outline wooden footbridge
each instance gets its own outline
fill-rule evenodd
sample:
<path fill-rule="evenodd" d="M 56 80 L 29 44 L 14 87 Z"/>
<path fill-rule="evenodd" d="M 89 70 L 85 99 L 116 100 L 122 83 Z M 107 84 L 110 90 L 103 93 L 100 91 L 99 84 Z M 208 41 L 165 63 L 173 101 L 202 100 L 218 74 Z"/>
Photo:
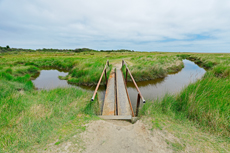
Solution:
<path fill-rule="evenodd" d="M 133 77 L 130 71 L 127 66 L 126 62 L 122 59 L 122 67 L 125 66 L 126 68 L 126 74 L 125 79 L 121 70 L 121 67 L 117 66 L 112 69 L 108 81 L 107 78 L 106 69 L 109 65 L 109 61 L 108 60 L 106 64 L 99 80 L 91 100 L 93 101 L 97 93 L 97 91 L 101 82 L 103 75 L 105 75 L 106 83 L 106 91 L 103 106 L 102 113 L 100 117 L 104 119 L 119 119 L 130 120 L 134 117 L 138 115 L 138 112 L 140 104 L 140 99 L 144 103 L 146 102 L 145 101 Z M 127 84 L 127 78 L 128 74 L 129 74 L 136 88 L 138 93 L 137 96 L 137 102 L 135 114 L 130 100 L 126 84 Z"/>

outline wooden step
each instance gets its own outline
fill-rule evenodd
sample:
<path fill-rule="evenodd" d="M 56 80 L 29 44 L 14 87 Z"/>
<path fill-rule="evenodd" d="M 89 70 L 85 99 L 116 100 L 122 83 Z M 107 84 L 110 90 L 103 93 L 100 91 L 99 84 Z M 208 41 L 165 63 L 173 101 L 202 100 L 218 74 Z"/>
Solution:
<path fill-rule="evenodd" d="M 121 115 L 117 115 L 113 116 L 109 115 L 103 115 L 98 117 L 100 117 L 100 118 L 108 120 L 131 120 L 132 118 L 132 116 L 130 115 L 123 115 L 125 116 Z"/>

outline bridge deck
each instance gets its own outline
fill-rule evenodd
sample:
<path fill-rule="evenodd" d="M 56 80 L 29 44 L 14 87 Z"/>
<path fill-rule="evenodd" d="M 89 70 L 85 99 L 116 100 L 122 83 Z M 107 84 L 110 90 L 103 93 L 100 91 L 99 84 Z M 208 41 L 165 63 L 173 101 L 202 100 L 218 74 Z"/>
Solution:
<path fill-rule="evenodd" d="M 104 102 L 103 111 L 102 115 L 115 115 L 115 88 L 114 89 L 115 83 L 115 75 L 114 68 L 111 72 L 110 76 L 109 77 L 106 91 L 105 96 Z"/>
<path fill-rule="evenodd" d="M 118 115 L 132 115 L 128 99 L 125 87 L 123 75 L 121 70 L 120 69 L 116 69 L 116 81 L 117 91 L 117 95 Z"/>
<path fill-rule="evenodd" d="M 118 116 L 116 115 L 123 116 L 128 116 L 132 115 L 132 114 L 126 91 L 125 86 L 123 75 L 121 70 L 119 69 L 121 68 L 116 68 L 116 74 L 114 69 L 113 69 L 109 77 L 104 102 L 102 115 L 105 116 Z M 117 119 L 116 117 L 113 119 Z"/>

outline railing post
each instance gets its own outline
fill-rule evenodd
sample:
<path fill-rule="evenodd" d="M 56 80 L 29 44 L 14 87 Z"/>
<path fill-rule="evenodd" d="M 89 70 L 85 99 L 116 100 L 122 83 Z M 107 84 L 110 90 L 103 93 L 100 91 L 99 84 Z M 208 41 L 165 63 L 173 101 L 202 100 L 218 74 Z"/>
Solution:
<path fill-rule="evenodd" d="M 91 100 L 92 101 L 94 101 L 95 95 L 96 97 L 97 91 L 98 89 L 104 74 L 105 72 L 106 74 L 106 63 L 105 66 L 103 70 L 99 80 L 96 87 L 92 97 Z M 106 84 L 107 86 L 107 77 L 105 73 Z"/>
<path fill-rule="evenodd" d="M 136 112 L 136 116 L 138 116 L 138 114 L 140 103 L 140 94 L 138 92 L 137 101 Z"/>
<path fill-rule="evenodd" d="M 107 80 L 106 69 L 105 70 L 105 74 L 106 86 L 107 88 Z"/>
<path fill-rule="evenodd" d="M 126 86 L 127 84 L 127 79 L 128 73 L 128 69 L 126 67 L 126 77 L 125 82 L 126 80 Z"/>
<path fill-rule="evenodd" d="M 109 67 L 109 61 L 107 59 L 107 64 Z"/>
<path fill-rule="evenodd" d="M 122 60 L 122 68 L 124 64 L 124 60 Z"/>

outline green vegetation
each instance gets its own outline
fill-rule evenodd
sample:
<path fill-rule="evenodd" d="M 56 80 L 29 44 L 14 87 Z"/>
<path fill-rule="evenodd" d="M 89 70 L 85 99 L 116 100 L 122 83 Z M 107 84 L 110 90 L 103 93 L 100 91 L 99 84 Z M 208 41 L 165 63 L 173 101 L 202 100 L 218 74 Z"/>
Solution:
<path fill-rule="evenodd" d="M 152 54 L 147 54 L 142 56 L 134 57 L 131 58 L 127 60 L 126 61 L 130 70 L 135 78 L 136 81 L 152 80 L 158 78 L 162 78 L 166 76 L 167 76 L 168 73 L 176 72 L 182 69 L 183 67 L 183 63 L 181 59 L 174 54 L 166 53 L 154 53 Z M 128 80 L 131 81 L 131 79 L 132 78 L 128 77 Z M 124 74 L 124 69 L 123 72 Z"/>
<path fill-rule="evenodd" d="M 133 52 L 125 50 L 111 51 L 102 51 L 100 52 L 88 49 L 77 49 L 81 51 L 77 52 L 73 50 L 57 50 L 53 49 L 33 50 L 27 50 L 19 49 L 15 50 L 10 47 L 10 51 L 2 52 L 0 63 L 3 67 L 5 69 L 13 67 L 15 69 L 21 69 L 26 68 L 22 66 L 31 66 L 35 67 L 39 69 L 50 67 L 63 70 L 69 70 L 69 75 L 65 78 L 61 78 L 68 80 L 69 83 L 81 85 L 96 85 L 98 80 L 105 65 L 108 59 L 111 63 L 120 63 L 123 58 L 126 61 L 136 81 L 155 79 L 155 78 L 164 77 L 170 72 L 175 72 L 183 68 L 183 63 L 180 57 L 175 56 L 175 53 L 161 53 L 153 52 L 155 53 L 143 52 Z M 106 69 L 109 73 L 111 71 L 112 65 Z M 105 82 L 103 77 L 102 83 Z M 130 78 L 127 79 L 130 80 Z"/>
<path fill-rule="evenodd" d="M 229 137 L 230 135 L 230 91 L 230 85 L 229 81 L 230 77 L 229 73 L 230 69 L 229 65 L 230 63 L 230 59 L 229 54 L 197 54 L 197 55 L 186 56 L 190 59 L 193 56 L 194 59 L 198 59 L 207 64 L 200 64 L 203 65 L 207 65 L 204 67 L 208 67 L 209 63 L 213 63 L 211 69 L 205 75 L 202 80 L 200 80 L 195 83 L 191 84 L 187 87 L 182 90 L 180 94 L 176 95 L 166 95 L 162 101 L 151 103 L 158 106 L 156 107 L 166 114 L 171 112 L 184 116 L 193 121 L 206 130 L 216 133 L 218 135 Z M 149 108 L 144 111 L 156 111 Z"/>
<path fill-rule="evenodd" d="M 93 115 L 98 112 L 98 108 L 96 101 L 92 103 L 90 100 L 91 95 L 88 93 L 79 89 L 73 88 L 61 88 L 48 91 L 44 90 L 39 91 L 33 90 L 33 83 L 29 80 L 30 76 L 35 71 L 26 71 L 30 74 L 25 74 L 25 76 L 19 76 L 23 73 L 18 74 L 17 70 L 14 76 L 2 71 L 0 78 L 0 146 L 0 151 L 13 152 L 18 152 L 21 150 L 30 150 L 35 145 L 45 145 L 51 136 L 57 139 L 58 137 L 58 131 L 72 122 L 76 124 L 76 128 L 81 130 L 68 133 L 72 135 L 85 129 L 83 125 L 89 120 L 95 119 L 84 114 Z M 70 137 L 68 136 L 58 139 L 61 141 Z M 31 69 L 29 68 L 24 70 Z"/>
<path fill-rule="evenodd" d="M 79 55 L 81 56 L 75 56 L 79 54 L 65 53 L 61 52 L 61 53 L 49 53 L 44 52 L 40 53 L 41 52 L 32 53 L 28 52 L 22 53 L 20 52 L 16 54 L 11 54 L 12 52 L 8 53 L 3 53 L 6 54 L 2 59 L 1 57 L 0 63 L 2 66 L 2 70 L 0 70 L 1 72 L 4 71 L 8 74 L 7 75 L 12 73 L 14 76 L 21 75 L 29 73 L 37 73 L 40 69 L 48 67 L 49 68 L 54 68 L 64 70 L 69 70 L 69 75 L 65 78 L 67 79 L 69 83 L 78 84 L 90 85 L 94 85 L 96 84 L 105 65 L 107 59 L 103 59 L 99 60 L 98 58 L 91 58 L 93 59 L 88 58 L 89 56 L 85 56 L 84 57 L 85 53 Z M 111 67 L 112 66 L 108 67 L 107 71 L 110 71 Z M 90 54 L 88 55 L 93 56 L 92 53 L 88 53 Z M 5 73 L 3 75 L 7 77 Z"/>
<path fill-rule="evenodd" d="M 230 148 L 229 144 L 230 142 L 229 138 L 220 136 L 206 132 L 209 130 L 208 127 L 200 129 L 200 125 L 193 122 L 189 120 L 186 116 L 181 113 L 179 113 L 169 110 L 168 111 L 162 110 L 162 106 L 158 104 L 153 104 L 150 102 L 146 102 L 146 103 L 140 112 L 140 115 L 144 117 L 142 117 L 142 121 L 148 125 L 149 125 L 149 130 L 152 131 L 160 130 L 164 134 L 163 136 L 167 144 L 176 152 L 198 152 L 196 153 L 205 152 L 203 153 L 210 152 L 229 152 Z M 170 101 L 170 96 L 166 96 L 163 101 Z M 160 104 L 160 100 L 156 102 Z"/>
<path fill-rule="evenodd" d="M 63 88 L 47 91 L 43 90 L 39 91 L 34 90 L 33 84 L 30 79 L 34 75 L 39 72 L 40 68 L 50 66 L 55 66 L 60 68 L 60 69 L 72 67 L 70 63 L 75 60 L 69 60 L 69 58 L 57 58 L 49 57 L 50 54 L 44 57 L 40 56 L 30 54 L 28 55 L 17 53 L 19 54 L 10 54 L 4 55 L 0 60 L 1 65 L 0 70 L 0 152 L 18 152 L 22 150 L 29 152 L 37 145 L 45 145 L 50 141 L 55 141 L 57 138 L 61 142 L 69 138 L 69 137 L 85 130 L 84 124 L 95 118 L 90 116 L 97 114 L 98 110 L 97 101 L 93 102 L 90 102 L 91 94 L 76 88 Z M 68 132 L 66 135 L 60 134 L 60 130 Z M 77 131 L 73 131 L 71 128 L 73 125 Z"/>
<path fill-rule="evenodd" d="M 8 47 L 0 47 L 0 151 L 9 152 L 16 152 L 23 151 L 30 152 L 38 146 L 43 148 L 49 143 L 59 140 L 54 144 L 59 145 L 76 134 L 85 130 L 84 124 L 93 119 L 98 119 L 94 116 L 99 112 L 97 101 L 93 103 L 89 101 L 92 95 L 79 89 L 71 88 L 54 89 L 47 91 L 35 91 L 31 80 L 42 68 L 54 68 L 69 71 L 69 75 L 60 79 L 66 79 L 70 83 L 88 85 L 96 85 L 107 60 L 110 60 L 110 65 L 107 69 L 108 77 L 113 64 L 120 63 L 123 58 L 126 61 L 136 81 L 147 80 L 164 77 L 169 73 L 178 71 L 183 68 L 182 59 L 186 58 L 194 61 L 202 67 L 208 68 L 208 71 L 202 79 L 190 85 L 182 90 L 180 94 L 176 95 L 167 95 L 161 100 L 153 102 L 147 102 L 142 109 L 140 115 L 151 119 L 151 127 L 161 130 L 165 129 L 184 139 L 184 143 L 168 141 L 168 142 L 176 151 L 184 151 L 186 143 L 196 146 L 200 142 L 204 145 L 208 145 L 216 151 L 223 152 L 228 150 L 230 131 L 230 85 L 229 81 L 230 73 L 230 54 L 206 54 L 178 53 L 142 52 L 134 52 L 126 50 L 112 51 L 97 51 L 89 49 L 62 50 L 50 49 L 31 50 L 29 49 L 16 49 Z M 205 134 L 199 131 L 199 129 L 212 133 L 212 139 L 206 141 L 207 132 Z M 197 134 L 189 139 L 185 132 L 192 133 L 197 132 L 200 137 Z M 210 151 L 201 149 L 196 152 L 200 152 Z M 106 81 L 104 77 L 102 83 Z M 224 149 L 220 149 L 222 145 Z"/>

